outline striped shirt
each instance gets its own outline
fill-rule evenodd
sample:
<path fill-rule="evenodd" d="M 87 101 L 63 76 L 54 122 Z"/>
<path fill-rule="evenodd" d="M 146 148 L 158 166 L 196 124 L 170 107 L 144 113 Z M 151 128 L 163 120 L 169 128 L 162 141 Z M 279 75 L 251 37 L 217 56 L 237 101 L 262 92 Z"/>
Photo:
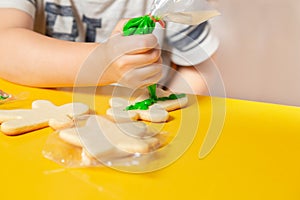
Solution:
<path fill-rule="evenodd" d="M 32 16 L 35 21 L 36 30 L 43 33 L 47 36 L 63 40 L 83 42 L 103 42 L 108 39 L 114 27 L 121 18 L 130 18 L 140 16 L 149 13 L 152 1 L 148 0 L 0 0 L 0 8 L 15 8 L 23 11 Z M 165 30 L 158 25 L 154 33 L 158 38 L 162 49 L 170 52 L 171 60 L 176 64 L 186 66 L 195 65 L 202 62 L 211 56 L 216 50 L 219 44 L 218 40 L 212 33 L 209 23 L 205 22 L 197 26 L 184 25 L 175 23 L 167 22 Z"/>

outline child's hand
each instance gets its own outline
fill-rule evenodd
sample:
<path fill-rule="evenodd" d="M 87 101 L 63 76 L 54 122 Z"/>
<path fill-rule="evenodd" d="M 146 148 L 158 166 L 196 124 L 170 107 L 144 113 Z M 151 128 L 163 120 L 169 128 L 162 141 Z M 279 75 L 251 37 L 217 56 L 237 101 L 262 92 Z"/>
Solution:
<path fill-rule="evenodd" d="M 162 68 L 160 55 L 160 51 L 158 45 L 157 40 L 155 36 L 151 34 L 143 35 L 137 35 L 126 37 L 119 34 L 112 37 L 105 43 L 100 46 L 105 49 L 106 59 L 109 63 L 106 67 L 102 77 L 108 82 L 116 82 L 129 87 L 133 88 L 147 86 L 152 84 L 158 82 L 161 77 L 162 72 Z"/>
<path fill-rule="evenodd" d="M 140 35 L 124 36 L 122 34 L 119 30 L 123 25 L 125 21 L 121 21 L 110 38 L 105 42 L 97 46 L 88 57 L 83 64 L 81 68 L 80 73 L 77 78 L 77 84 L 88 84 L 94 85 L 97 80 L 97 85 L 104 85 L 113 83 L 117 83 L 132 88 L 144 87 L 158 82 L 162 75 L 161 51 L 160 51 L 157 39 L 153 34 Z"/>

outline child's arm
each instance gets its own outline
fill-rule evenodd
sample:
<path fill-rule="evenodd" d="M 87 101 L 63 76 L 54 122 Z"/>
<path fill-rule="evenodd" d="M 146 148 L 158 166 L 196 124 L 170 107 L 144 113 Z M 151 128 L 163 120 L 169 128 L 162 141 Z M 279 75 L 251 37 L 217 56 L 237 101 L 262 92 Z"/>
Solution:
<path fill-rule="evenodd" d="M 95 48 L 100 49 L 108 55 L 118 55 L 118 58 L 113 58 L 105 63 L 95 63 L 95 66 L 90 66 L 92 77 L 94 67 L 97 71 L 99 67 L 106 68 L 109 62 L 109 69 L 99 81 L 97 84 L 102 85 L 117 82 L 119 78 L 129 70 L 139 70 L 138 76 L 145 77 L 147 84 L 151 84 L 154 80 L 148 78 L 146 74 L 149 70 L 142 71 L 137 69 L 145 65 L 149 65 L 158 61 L 160 57 L 160 51 L 155 49 L 157 42 L 154 36 L 139 36 L 138 38 L 130 37 L 119 37 L 118 39 L 110 40 L 105 44 L 71 42 L 58 40 L 33 32 L 33 20 L 31 16 L 24 12 L 14 9 L 0 9 L 0 19 L 6 19 L 0 21 L 0 77 L 19 84 L 38 87 L 51 87 L 72 86 L 80 69 L 80 67 L 89 55 Z M 126 56 L 118 49 L 117 45 L 125 46 Z M 157 67 L 151 71 L 158 76 L 162 72 Z M 85 82 L 81 80 L 80 84 L 85 85 L 90 84 L 88 79 L 86 83 Z M 98 55 L 101 56 L 105 59 L 105 55 Z M 133 63 L 139 63 L 134 66 Z M 119 74 L 113 72 L 120 72 Z"/>
<path fill-rule="evenodd" d="M 33 25 L 33 20 L 31 16 L 24 12 L 14 9 L 0 9 L 0 19 L 6 19 L 0 21 L 0 53 L 1 57 L 0 62 L 0 76 L 10 81 L 21 84 L 33 86 L 56 86 L 71 85 L 75 77 L 80 65 L 96 45 L 97 44 L 92 44 L 76 43 L 57 40 L 39 34 L 32 31 Z"/>

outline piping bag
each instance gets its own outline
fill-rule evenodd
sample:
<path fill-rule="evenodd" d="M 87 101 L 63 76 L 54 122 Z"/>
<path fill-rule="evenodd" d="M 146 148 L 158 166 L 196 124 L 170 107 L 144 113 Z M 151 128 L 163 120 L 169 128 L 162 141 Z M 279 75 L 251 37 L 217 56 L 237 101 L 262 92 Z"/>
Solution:
<path fill-rule="evenodd" d="M 220 14 L 217 10 L 213 9 L 205 0 L 154 0 L 151 9 L 150 14 L 130 19 L 123 27 L 123 35 L 128 36 L 138 34 L 148 34 L 152 33 L 155 28 L 157 21 L 165 29 L 165 21 L 173 22 L 178 23 L 189 25 L 196 25 L 200 24 L 205 21 Z M 126 108 L 128 110 L 132 110 L 136 109 L 147 110 L 149 106 L 157 102 L 156 90 L 157 84 L 149 85 L 148 88 L 150 98 L 145 100 L 141 102 L 137 102 L 135 105 L 131 105 Z M 164 100 L 181 98 L 185 94 L 180 94 L 178 95 L 172 94 L 172 96 L 164 97 Z"/>

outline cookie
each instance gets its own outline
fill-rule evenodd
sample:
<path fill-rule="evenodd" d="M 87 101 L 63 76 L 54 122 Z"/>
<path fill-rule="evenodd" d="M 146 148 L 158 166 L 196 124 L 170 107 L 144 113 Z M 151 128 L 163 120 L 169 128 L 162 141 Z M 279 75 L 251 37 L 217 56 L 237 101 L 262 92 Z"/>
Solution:
<path fill-rule="evenodd" d="M 80 103 L 71 103 L 60 106 L 56 106 L 49 101 L 45 100 L 37 100 L 32 103 L 32 109 L 27 109 L 5 110 L 0 110 L 0 122 L 1 126 L 0 129 L 4 134 L 9 135 L 17 135 L 43 128 L 49 126 L 54 129 L 59 129 L 72 126 L 74 117 L 85 114 L 89 113 L 89 108 L 87 105 Z"/>
<path fill-rule="evenodd" d="M 110 104 L 111 108 L 106 111 L 106 114 L 111 117 L 114 121 L 118 122 L 135 121 L 140 119 L 145 121 L 156 122 L 165 122 L 169 118 L 169 114 L 163 107 L 158 104 L 153 104 L 155 105 L 150 106 L 148 110 L 126 110 L 126 107 L 129 105 L 127 100 L 122 98 L 113 98 L 111 99 L 110 100 Z M 117 104 L 118 106 L 115 105 Z"/>
<path fill-rule="evenodd" d="M 111 107 L 105 113 L 114 120 L 118 122 L 129 121 L 141 120 L 153 122 L 164 122 L 168 120 L 169 116 L 168 112 L 185 107 L 188 103 L 188 97 L 184 96 L 180 98 L 171 100 L 160 101 L 148 107 L 150 108 L 146 110 L 126 110 L 126 107 L 137 102 L 139 102 L 149 98 L 149 94 L 146 90 L 145 93 L 138 97 L 132 102 L 130 102 L 123 98 L 111 98 L 109 103 Z M 170 95 L 171 93 L 167 91 L 157 88 L 156 93 L 157 97 L 165 97 Z"/>
<path fill-rule="evenodd" d="M 90 154 L 96 157 L 100 155 L 103 156 L 114 152 L 117 150 L 126 153 L 147 153 L 157 148 L 160 144 L 159 140 L 154 137 L 158 132 L 152 129 L 147 126 L 142 122 L 134 122 L 116 123 L 102 116 L 93 115 L 88 118 L 86 123 L 83 127 L 73 128 L 64 129 L 59 131 L 59 137 L 68 143 L 76 146 L 83 147 Z"/>

